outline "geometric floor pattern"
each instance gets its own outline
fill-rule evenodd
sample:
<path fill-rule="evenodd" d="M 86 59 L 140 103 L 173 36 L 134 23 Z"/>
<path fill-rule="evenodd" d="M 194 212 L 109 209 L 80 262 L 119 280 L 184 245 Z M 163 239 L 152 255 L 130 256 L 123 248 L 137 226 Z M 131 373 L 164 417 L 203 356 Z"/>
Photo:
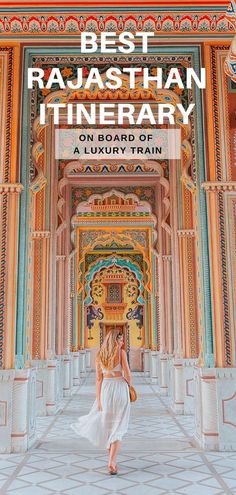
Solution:
<path fill-rule="evenodd" d="M 84 439 L 75 436 L 69 425 L 79 416 L 87 414 L 95 398 L 95 374 L 90 372 L 72 397 L 63 400 L 61 409 L 56 416 L 37 418 L 37 443 L 25 454 L 0 454 L 0 495 L 47 495 L 51 494 L 78 495 L 108 495 L 116 493 L 122 495 L 159 495 L 163 494 L 200 495 L 236 494 L 236 453 L 228 452 L 223 453 L 202 451 L 193 443 L 193 416 L 174 416 L 169 407 L 169 399 L 158 396 L 158 387 L 149 383 L 142 373 L 133 373 L 133 381 L 138 394 L 138 401 L 132 405 L 129 430 L 123 441 L 117 461 L 119 472 L 118 476 L 110 476 L 107 472 L 107 459 L 106 450 L 96 449 Z"/>

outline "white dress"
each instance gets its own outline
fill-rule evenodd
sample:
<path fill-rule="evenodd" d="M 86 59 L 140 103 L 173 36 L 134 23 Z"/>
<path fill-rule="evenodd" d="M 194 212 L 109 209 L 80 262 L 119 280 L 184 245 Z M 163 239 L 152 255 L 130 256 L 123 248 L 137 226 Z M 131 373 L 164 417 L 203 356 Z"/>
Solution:
<path fill-rule="evenodd" d="M 98 412 L 97 399 L 95 400 L 89 413 L 85 416 L 79 417 L 76 423 L 71 424 L 71 428 L 81 437 L 87 438 L 96 447 L 109 449 L 110 444 L 118 440 L 122 440 L 122 438 L 128 430 L 128 426 L 130 414 L 130 398 L 128 385 L 123 376 L 119 377 L 108 377 L 103 379 L 101 387 L 101 404 L 102 410 Z M 113 370 L 109 370 L 102 368 L 103 374 L 109 373 L 110 374 L 115 371 L 123 371 L 120 363 Z"/>

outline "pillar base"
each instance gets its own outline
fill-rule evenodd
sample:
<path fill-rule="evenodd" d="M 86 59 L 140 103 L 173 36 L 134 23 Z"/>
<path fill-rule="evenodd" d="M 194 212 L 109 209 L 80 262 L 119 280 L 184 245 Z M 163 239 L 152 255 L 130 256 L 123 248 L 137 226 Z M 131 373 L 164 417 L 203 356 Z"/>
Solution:
<path fill-rule="evenodd" d="M 150 353 L 150 380 L 152 384 L 157 384 L 158 380 L 158 352 L 156 351 L 151 350 Z"/>
<path fill-rule="evenodd" d="M 236 417 L 235 413 L 236 407 L 236 368 L 202 368 L 194 367 L 194 380 L 196 403 L 197 407 L 195 407 L 196 414 L 195 421 L 195 439 L 201 448 L 208 450 L 227 451 L 236 451 Z"/>
<path fill-rule="evenodd" d="M 80 357 L 79 355 L 80 365 L 80 375 L 81 377 L 85 377 L 86 375 L 86 350 L 81 350 L 79 351 Z"/>
<path fill-rule="evenodd" d="M 0 426 L 1 436 L 0 449 L 0 453 L 11 453 L 11 443 L 12 423 L 13 401 L 13 387 L 15 374 L 15 370 L 10 369 L 8 370 L 0 370 L 0 395 L 1 399 L 0 406 Z"/>
<path fill-rule="evenodd" d="M 45 360 L 32 360 L 30 365 L 36 369 L 36 416 L 46 416 L 47 414 L 47 409 L 46 405 L 47 399 L 47 384 L 48 372 L 47 361 Z"/>
<path fill-rule="evenodd" d="M 53 415 L 57 413 L 60 409 L 61 403 L 63 396 L 63 377 L 62 358 L 63 357 L 59 356 L 55 359 L 47 360 L 47 390 L 46 411 L 47 415 Z"/>
<path fill-rule="evenodd" d="M 25 453 L 36 441 L 36 418 L 35 414 L 36 406 L 36 370 L 30 368 L 18 370 L 0 370 L 0 420 L 1 432 L 0 453 Z"/>
<path fill-rule="evenodd" d="M 69 354 L 63 356 L 63 397 L 67 397 L 71 396 L 73 387 L 73 379 L 72 360 L 72 356 Z"/>
<path fill-rule="evenodd" d="M 169 374 L 168 381 L 171 399 L 171 407 L 174 413 L 177 414 L 193 415 L 195 411 L 194 376 L 194 367 L 196 364 L 196 359 L 186 358 L 176 358 L 172 356 L 169 360 L 167 366 L 169 369 L 169 373 L 167 371 L 167 375 Z"/>
<path fill-rule="evenodd" d="M 91 350 L 89 349 L 85 349 L 86 354 L 85 355 L 85 361 L 86 371 L 91 371 Z"/>
<path fill-rule="evenodd" d="M 75 387 L 79 386 L 80 382 L 80 376 L 79 359 L 79 352 L 72 352 L 72 359 L 73 377 L 73 387 Z"/>
<path fill-rule="evenodd" d="M 159 378 L 159 392 L 161 396 L 167 396 L 168 394 L 168 355 L 163 353 L 159 353 L 158 358 Z"/>
<path fill-rule="evenodd" d="M 152 352 L 148 349 L 144 349 L 144 373 L 145 377 L 149 377 L 150 375 L 150 352 Z"/>
<path fill-rule="evenodd" d="M 183 363 L 183 359 L 179 359 L 173 358 L 172 363 L 172 368 L 173 366 L 172 373 L 173 384 L 172 395 L 171 408 L 175 414 L 180 414 L 180 415 L 184 414 L 184 382 Z"/>
<path fill-rule="evenodd" d="M 196 366 L 196 359 L 191 359 L 185 358 L 187 359 L 183 359 L 183 365 L 184 393 L 184 414 L 187 415 L 194 415 L 195 411 L 194 385 L 194 366 Z"/>

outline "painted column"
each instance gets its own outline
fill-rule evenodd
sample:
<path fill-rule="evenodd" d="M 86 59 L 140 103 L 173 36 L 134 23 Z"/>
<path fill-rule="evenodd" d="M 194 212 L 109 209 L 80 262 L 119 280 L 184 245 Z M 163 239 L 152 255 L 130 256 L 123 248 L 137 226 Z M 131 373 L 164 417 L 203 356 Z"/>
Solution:
<path fill-rule="evenodd" d="M 210 250 L 211 276 L 212 315 L 213 319 L 214 343 L 214 353 L 216 366 L 220 367 L 232 364 L 231 359 L 231 342 L 229 323 L 229 317 L 224 319 L 224 311 L 223 302 L 225 286 L 223 287 L 224 280 L 223 277 L 223 268 L 220 259 L 221 255 L 220 234 L 220 217 L 219 206 L 224 203 L 224 191 L 230 191 L 236 188 L 235 184 L 227 183 L 208 182 L 203 184 L 203 187 L 206 193 L 208 212 L 209 252 Z M 225 334 L 227 337 L 227 353 L 225 353 Z M 228 295 L 226 291 L 226 297 L 228 300 Z"/>
<path fill-rule="evenodd" d="M 156 205 L 159 205 L 159 207 L 156 211 L 158 222 L 158 255 L 157 259 L 158 273 L 158 283 L 159 305 L 159 327 L 160 331 L 159 340 L 159 349 L 160 353 L 165 352 L 166 345 L 165 326 L 165 314 L 164 307 L 165 309 L 164 278 L 164 274 L 163 255 L 165 251 L 165 233 L 163 227 L 163 221 L 165 217 L 165 206 L 163 200 L 166 190 L 166 188 L 164 193 L 163 184 L 164 186 L 165 182 L 161 184 L 161 180 L 164 178 L 161 178 L 158 183 L 156 190 Z M 167 186 L 167 180 L 166 183 Z"/>
<path fill-rule="evenodd" d="M 69 353 L 71 350 L 71 336 L 70 305 L 71 301 L 70 298 L 70 257 L 66 255 L 65 262 L 65 278 L 64 291 L 65 289 L 64 298 L 64 336 L 63 341 L 64 339 L 63 348 L 63 352 Z"/>
<path fill-rule="evenodd" d="M 149 328 L 149 347 L 152 348 L 153 344 L 153 295 L 148 292 L 147 293 L 147 309 Z"/>
<path fill-rule="evenodd" d="M 189 358 L 198 356 L 198 346 L 197 305 L 196 301 L 197 296 L 195 270 L 195 258 L 194 241 L 195 231 L 192 227 L 193 223 L 193 201 L 195 186 L 191 176 L 187 182 L 184 172 L 185 167 L 176 165 L 172 167 L 171 180 L 171 188 L 173 196 L 172 212 L 173 230 L 174 233 L 172 241 L 173 265 L 173 297 L 174 311 L 173 315 L 174 327 L 174 357 L 179 358 L 187 357 Z"/>
<path fill-rule="evenodd" d="M 173 352 L 174 339 L 173 330 L 173 310 L 172 287 L 172 255 L 162 255 L 163 284 L 162 289 L 160 286 L 160 291 L 162 292 L 163 306 L 161 311 L 162 313 L 162 321 L 161 340 L 160 351 L 158 355 L 158 363 L 159 373 L 158 375 L 159 387 L 161 395 L 167 395 L 168 391 L 168 382 L 167 357 L 166 352 L 171 353 Z"/>
<path fill-rule="evenodd" d="M 73 351 L 77 351 L 77 347 L 74 343 L 74 304 L 75 290 L 74 269 L 74 264 L 75 250 L 73 250 L 73 251 L 69 256 L 70 273 L 69 292 L 69 313 L 68 324 L 68 328 L 70 339 L 70 349 Z"/>
<path fill-rule="evenodd" d="M 25 192 L 23 179 L 19 172 L 19 114 L 21 83 L 20 46 L 16 41 L 12 43 L 2 43 L 0 55 L 0 78 L 1 136 L 0 181 L 0 343 L 0 368 L 13 368 L 15 364 L 15 356 L 17 333 L 17 286 L 18 264 L 19 225 L 20 215 L 20 201 Z M 24 367 L 23 346 L 23 325 L 18 341 L 19 362 L 20 366 Z"/>
<path fill-rule="evenodd" d="M 79 313 L 78 317 L 80 318 L 80 345 L 82 349 L 84 349 L 86 344 L 85 343 L 85 313 L 84 309 L 85 297 L 85 290 L 84 285 L 79 295 L 80 297 L 80 304 L 78 308 L 79 309 Z M 85 275 L 84 270 L 85 272 L 84 262 L 82 265 L 82 279 L 85 283 Z"/>
<path fill-rule="evenodd" d="M 196 87 L 195 90 L 196 101 L 195 112 L 196 118 L 195 122 L 196 144 L 198 152 L 198 168 L 195 180 L 195 184 L 190 184 L 190 187 L 196 185 L 196 190 L 194 187 L 193 198 L 193 226 L 196 233 L 196 240 L 195 247 L 196 251 L 197 275 L 197 290 L 200 290 L 200 294 L 198 294 L 198 308 L 199 336 L 203 337 L 205 347 L 201 349 L 206 367 L 214 367 L 214 356 L 213 333 L 212 317 L 211 284 L 210 276 L 209 245 L 208 225 L 207 206 L 205 193 L 202 188 L 202 184 L 206 179 L 206 172 L 207 168 L 206 164 L 204 131 L 203 104 L 202 94 L 200 88 Z M 195 66 L 198 71 L 200 70 L 200 57 L 198 53 L 198 61 L 195 60 Z M 213 154 L 211 149 L 210 154 Z"/>
<path fill-rule="evenodd" d="M 173 348 L 173 330 L 172 313 L 173 309 L 172 296 L 172 288 L 171 273 L 172 255 L 163 255 L 162 259 L 163 259 L 164 284 L 164 288 L 165 302 L 164 306 L 165 324 L 165 350 L 172 354 Z"/>
<path fill-rule="evenodd" d="M 78 297 L 76 293 L 76 271 L 77 253 L 75 250 L 75 253 L 72 259 L 72 271 L 73 269 L 72 276 L 72 281 L 71 292 L 73 317 L 72 322 L 72 330 L 73 334 L 72 343 L 72 350 L 77 351 L 79 346 L 79 342 L 78 323 Z"/>
<path fill-rule="evenodd" d="M 151 256 L 152 260 L 152 294 L 151 298 L 152 312 L 152 319 L 153 323 L 152 326 L 153 330 L 152 335 L 152 343 L 154 348 L 157 348 L 158 342 L 158 331 L 157 310 L 157 280 L 156 259 L 156 252 L 154 256 L 153 252 Z M 152 245 L 154 244 L 155 240 L 155 239 L 152 232 Z"/>
<path fill-rule="evenodd" d="M 57 281 L 56 269 L 57 271 L 56 252 L 56 234 L 52 232 L 49 241 L 49 257 L 48 278 L 49 276 L 48 285 L 48 324 L 47 347 L 47 359 L 51 359 L 55 358 L 56 352 L 56 325 L 57 303 L 57 292 L 56 288 L 57 284 L 56 279 Z"/>
<path fill-rule="evenodd" d="M 158 270 L 159 276 L 158 280 L 159 284 L 158 290 L 159 294 L 160 306 L 160 351 L 161 353 L 165 352 L 166 345 L 165 326 L 165 313 L 164 309 L 165 305 L 164 286 L 165 286 L 164 281 L 164 263 L 163 258 L 160 254 L 158 257 Z"/>
<path fill-rule="evenodd" d="M 149 347 L 150 340 L 149 339 L 149 326 L 150 324 L 148 316 L 148 294 L 146 289 L 145 294 L 145 306 L 144 310 L 145 324 L 145 347 Z"/>
<path fill-rule="evenodd" d="M 47 354 L 47 359 L 55 359 L 56 353 L 56 336 L 57 328 L 56 330 L 57 316 L 57 264 L 57 253 L 58 235 L 57 231 L 58 215 L 58 211 L 56 207 L 58 200 L 58 188 L 54 186 L 58 183 L 58 167 L 52 165 L 48 171 L 50 175 L 50 189 L 47 190 L 48 196 L 48 201 L 50 205 L 50 212 L 47 220 L 51 235 L 49 243 L 49 298 L 48 321 L 48 331 Z"/>
<path fill-rule="evenodd" d="M 34 241 L 34 284 L 33 307 L 33 318 L 32 322 L 33 324 L 32 345 L 32 357 L 37 360 L 40 359 L 44 360 L 47 356 L 48 328 L 49 283 L 49 244 L 50 232 L 44 231 L 35 231 L 31 234 Z"/>
<path fill-rule="evenodd" d="M 155 292 L 155 302 L 154 302 L 156 309 L 156 327 L 157 341 L 156 343 L 157 349 L 160 349 L 160 297 L 159 288 L 160 290 L 159 283 L 159 272 L 158 259 L 158 255 L 159 254 L 155 253 L 155 270 L 156 278 L 155 287 L 156 285 Z"/>
<path fill-rule="evenodd" d="M 183 357 L 186 358 L 193 358 L 198 356 L 198 336 L 197 307 L 196 279 L 195 274 L 195 256 L 194 243 L 195 231 L 192 229 L 184 229 L 178 230 L 179 248 L 179 261 L 180 267 L 181 289 L 180 296 L 181 300 L 182 328 L 182 335 Z"/>
<path fill-rule="evenodd" d="M 0 310 L 0 337 L 3 344 L 0 348 L 0 367 L 9 368 L 13 368 L 15 359 L 16 322 L 16 295 L 18 251 L 18 233 L 19 211 L 19 200 L 20 194 L 24 187 L 20 184 L 15 184 L 5 183 L 0 185 L 0 204 L 1 234 L 2 238 L 0 239 L 1 259 L 2 262 L 1 267 L 0 290 L 1 303 Z M 23 353 L 23 343 L 19 342 L 19 352 Z"/>
<path fill-rule="evenodd" d="M 78 341 L 79 347 L 84 347 L 84 337 L 83 333 L 84 329 L 84 309 L 83 294 L 82 292 L 78 294 L 77 295 L 76 299 L 77 303 L 76 308 L 78 327 L 77 331 L 78 333 Z"/>
<path fill-rule="evenodd" d="M 63 338 L 64 334 L 64 313 L 65 305 L 64 307 L 65 287 L 65 265 L 66 255 L 57 255 L 56 259 L 57 261 L 57 326 L 56 330 L 57 340 L 57 345 L 56 352 L 58 356 L 63 353 L 64 342 Z"/>
<path fill-rule="evenodd" d="M 171 202 L 170 207 L 172 231 L 171 242 L 172 264 L 172 283 L 173 285 L 172 290 L 173 312 L 173 351 L 177 357 L 182 357 L 182 333 L 181 310 L 180 291 L 181 293 L 179 257 L 179 245 L 177 231 L 179 227 L 180 219 L 181 201 L 179 197 L 180 191 L 179 185 L 180 181 L 180 176 L 179 165 L 176 160 L 170 168 L 170 188 Z"/>

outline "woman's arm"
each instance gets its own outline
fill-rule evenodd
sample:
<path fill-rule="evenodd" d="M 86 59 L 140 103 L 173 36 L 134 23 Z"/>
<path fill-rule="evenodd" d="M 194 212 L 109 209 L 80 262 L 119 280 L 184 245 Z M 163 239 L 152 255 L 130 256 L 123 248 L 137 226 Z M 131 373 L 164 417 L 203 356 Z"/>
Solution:
<path fill-rule="evenodd" d="M 103 379 L 103 375 L 100 364 L 97 360 L 96 362 L 96 395 L 98 406 L 98 410 L 101 411 L 101 388 Z"/>
<path fill-rule="evenodd" d="M 131 375 L 126 353 L 125 350 L 122 349 L 121 352 L 121 361 L 122 367 L 124 371 L 124 376 L 130 386 L 131 383 Z"/>

